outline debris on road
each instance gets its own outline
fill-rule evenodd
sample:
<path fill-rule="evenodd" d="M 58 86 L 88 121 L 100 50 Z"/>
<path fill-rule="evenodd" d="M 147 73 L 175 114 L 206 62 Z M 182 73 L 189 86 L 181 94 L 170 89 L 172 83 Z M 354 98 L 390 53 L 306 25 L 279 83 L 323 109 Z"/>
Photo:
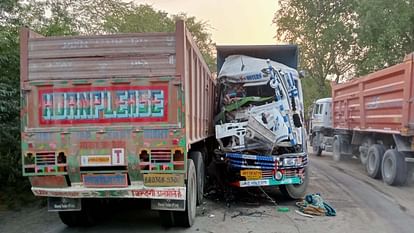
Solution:
<path fill-rule="evenodd" d="M 280 207 L 276 210 L 278 210 L 278 212 L 289 212 L 290 209 L 287 207 Z"/>
<path fill-rule="evenodd" d="M 312 215 L 303 213 L 297 210 L 295 210 L 296 213 L 302 216 L 312 218 L 314 217 Z"/>
<path fill-rule="evenodd" d="M 332 207 L 326 202 L 323 199 L 320 194 L 316 193 L 317 194 L 310 194 L 306 195 L 304 200 L 301 202 L 297 202 L 296 204 L 299 208 L 299 209 L 302 213 L 307 214 L 318 216 L 324 216 L 322 215 L 331 216 L 336 216 L 336 210 Z"/>
<path fill-rule="evenodd" d="M 262 217 L 264 213 L 264 211 L 257 211 L 247 212 L 239 211 L 239 212 L 231 216 L 231 218 L 235 218 L 241 216 L 258 217 Z"/>

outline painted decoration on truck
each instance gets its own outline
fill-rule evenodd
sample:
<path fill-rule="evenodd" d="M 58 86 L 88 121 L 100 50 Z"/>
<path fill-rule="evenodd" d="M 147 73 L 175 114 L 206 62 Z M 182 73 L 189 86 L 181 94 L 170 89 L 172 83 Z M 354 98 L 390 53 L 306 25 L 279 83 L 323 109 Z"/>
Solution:
<path fill-rule="evenodd" d="M 124 86 L 94 87 L 53 88 L 39 89 L 39 120 L 41 125 L 50 124 L 71 124 L 94 123 L 129 122 L 159 122 L 167 121 L 168 111 L 168 86 Z"/>
<path fill-rule="evenodd" d="M 54 188 L 32 187 L 32 191 L 35 196 L 60 197 L 77 198 L 110 198 L 114 197 L 137 198 L 158 199 L 181 200 L 186 200 L 186 187 L 155 187 L 133 186 L 128 187 L 116 189 L 112 188 L 85 188 L 81 187 L 73 188 L 75 187 L 63 188 Z"/>

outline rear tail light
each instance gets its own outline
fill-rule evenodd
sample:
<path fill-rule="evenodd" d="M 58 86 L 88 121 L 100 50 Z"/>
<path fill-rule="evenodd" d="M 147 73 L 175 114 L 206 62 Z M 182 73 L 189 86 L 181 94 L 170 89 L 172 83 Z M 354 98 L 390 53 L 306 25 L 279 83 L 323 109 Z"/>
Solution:
<path fill-rule="evenodd" d="M 66 164 L 66 156 L 64 152 L 60 152 L 58 153 L 57 162 L 59 164 Z"/>
<path fill-rule="evenodd" d="M 24 164 L 27 165 L 33 164 L 35 163 L 35 159 L 32 152 L 27 152 L 25 155 L 24 160 Z"/>
<path fill-rule="evenodd" d="M 170 149 L 164 148 L 158 148 L 156 149 L 150 149 L 152 150 L 143 149 L 139 151 L 139 161 L 140 169 L 148 171 L 151 170 L 163 171 L 172 170 L 184 170 L 185 157 L 184 150 L 181 148 Z"/>
<path fill-rule="evenodd" d="M 184 151 L 180 148 L 178 148 L 174 150 L 173 159 L 174 170 L 184 170 Z"/>
<path fill-rule="evenodd" d="M 24 154 L 24 172 L 34 174 L 43 174 L 61 172 L 67 172 L 67 161 L 66 154 L 63 152 L 45 151 L 40 152 L 28 152 Z"/>
<path fill-rule="evenodd" d="M 149 154 L 147 150 L 145 149 L 144 149 L 140 151 L 139 156 L 140 166 L 141 170 L 149 170 L 149 164 L 150 166 L 149 158 Z"/>

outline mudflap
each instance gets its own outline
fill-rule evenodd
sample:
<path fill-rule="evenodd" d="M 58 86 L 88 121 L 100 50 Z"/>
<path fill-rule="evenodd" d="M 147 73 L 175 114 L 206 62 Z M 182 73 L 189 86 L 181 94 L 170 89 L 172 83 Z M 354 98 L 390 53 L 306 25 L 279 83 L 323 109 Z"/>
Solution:
<path fill-rule="evenodd" d="M 52 212 L 63 211 L 80 211 L 82 208 L 81 199 L 77 198 L 54 197 L 53 197 L 48 197 L 48 211 Z"/>

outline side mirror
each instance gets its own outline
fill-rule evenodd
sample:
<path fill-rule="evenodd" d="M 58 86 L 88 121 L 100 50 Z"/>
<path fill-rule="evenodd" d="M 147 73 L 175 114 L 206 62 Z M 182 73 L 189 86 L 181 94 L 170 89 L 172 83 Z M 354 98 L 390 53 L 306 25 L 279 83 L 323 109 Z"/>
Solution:
<path fill-rule="evenodd" d="M 299 78 L 301 79 L 305 77 L 306 76 L 306 72 L 304 70 L 301 70 L 297 73 L 299 73 Z"/>

